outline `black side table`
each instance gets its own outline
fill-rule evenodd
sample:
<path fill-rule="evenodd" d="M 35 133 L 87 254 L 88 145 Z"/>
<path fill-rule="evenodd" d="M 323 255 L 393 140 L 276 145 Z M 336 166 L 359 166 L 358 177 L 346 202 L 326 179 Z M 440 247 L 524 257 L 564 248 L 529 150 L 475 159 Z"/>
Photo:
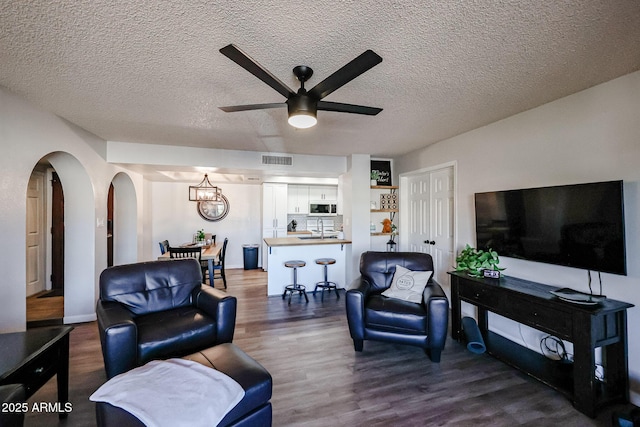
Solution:
<path fill-rule="evenodd" d="M 74 328 L 70 326 L 56 326 L 30 329 L 24 332 L 0 334 L 0 385 L 11 384 L 23 384 L 26 391 L 26 400 L 30 397 L 51 378 L 57 373 L 58 403 L 59 418 L 66 418 L 68 411 L 65 406 L 68 400 L 69 360 L 69 334 Z"/>

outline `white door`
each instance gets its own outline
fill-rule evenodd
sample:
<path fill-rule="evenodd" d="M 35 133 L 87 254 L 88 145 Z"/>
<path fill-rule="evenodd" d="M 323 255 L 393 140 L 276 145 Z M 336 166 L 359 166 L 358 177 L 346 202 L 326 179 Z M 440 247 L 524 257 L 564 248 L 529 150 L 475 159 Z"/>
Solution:
<path fill-rule="evenodd" d="M 45 176 L 43 173 L 34 171 L 30 178 L 27 189 L 26 230 L 26 294 L 29 296 L 45 290 L 45 229 Z"/>
<path fill-rule="evenodd" d="M 432 256 L 434 263 L 434 280 L 440 284 L 448 283 L 447 271 L 451 271 L 454 264 L 454 238 L 453 234 L 454 226 L 453 216 L 454 212 L 454 190 L 453 167 L 449 167 L 408 177 L 407 182 L 408 187 L 406 192 L 408 213 L 406 217 L 408 221 L 408 250 L 427 253 Z"/>
<path fill-rule="evenodd" d="M 454 208 L 454 188 L 452 168 L 445 169 L 431 172 L 431 194 L 430 201 L 431 219 L 430 238 L 431 254 L 433 258 L 435 271 L 434 279 L 441 284 L 447 283 L 448 278 L 447 273 L 454 267 L 454 239 L 453 226 L 454 222 L 453 218 Z"/>
<path fill-rule="evenodd" d="M 431 213 L 429 208 L 430 204 L 430 174 L 425 175 L 413 176 L 408 179 L 408 194 L 407 201 L 409 226 L 408 243 L 408 251 L 417 252 L 431 253 L 431 245 L 429 245 L 431 234 Z"/>

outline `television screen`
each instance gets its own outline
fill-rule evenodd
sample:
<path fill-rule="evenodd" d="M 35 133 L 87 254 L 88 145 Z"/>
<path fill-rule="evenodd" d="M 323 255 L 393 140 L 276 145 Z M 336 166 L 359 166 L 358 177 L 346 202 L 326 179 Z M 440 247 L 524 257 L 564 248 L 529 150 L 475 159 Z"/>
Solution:
<path fill-rule="evenodd" d="M 475 194 L 476 228 L 477 248 L 486 249 L 491 248 L 503 256 L 611 273 L 626 275 L 624 228 L 623 181 L 606 182 L 478 193 Z"/>

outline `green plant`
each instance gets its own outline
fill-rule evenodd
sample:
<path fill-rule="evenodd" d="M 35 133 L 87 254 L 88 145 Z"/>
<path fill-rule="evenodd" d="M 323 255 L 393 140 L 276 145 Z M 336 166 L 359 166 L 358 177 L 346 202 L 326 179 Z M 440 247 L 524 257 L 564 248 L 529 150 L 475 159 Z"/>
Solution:
<path fill-rule="evenodd" d="M 196 234 L 197 234 L 197 240 L 199 241 L 203 241 L 205 238 L 205 234 L 203 230 L 204 229 L 199 229 L 201 230 L 198 230 Z"/>
<path fill-rule="evenodd" d="M 392 230 L 390 239 L 393 241 L 395 241 L 395 237 L 399 234 L 396 225 L 392 223 L 391 226 L 391 228 Z"/>
<path fill-rule="evenodd" d="M 375 170 L 372 170 L 370 174 L 370 179 L 373 180 L 377 181 L 379 178 L 379 171 Z"/>
<path fill-rule="evenodd" d="M 505 269 L 498 267 L 499 261 L 499 257 L 497 252 L 490 249 L 486 250 L 472 248 L 467 244 L 456 259 L 456 271 L 467 271 L 470 276 L 475 277 L 481 277 L 483 269 L 503 271 Z"/>

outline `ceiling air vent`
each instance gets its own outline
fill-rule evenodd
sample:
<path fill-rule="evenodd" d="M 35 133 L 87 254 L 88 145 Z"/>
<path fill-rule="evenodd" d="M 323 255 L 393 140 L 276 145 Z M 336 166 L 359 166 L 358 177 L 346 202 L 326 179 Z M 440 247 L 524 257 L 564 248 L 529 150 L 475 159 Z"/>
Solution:
<path fill-rule="evenodd" d="M 262 158 L 262 164 L 265 165 L 272 165 L 291 166 L 292 164 L 292 157 L 285 156 L 281 156 L 263 155 Z"/>

